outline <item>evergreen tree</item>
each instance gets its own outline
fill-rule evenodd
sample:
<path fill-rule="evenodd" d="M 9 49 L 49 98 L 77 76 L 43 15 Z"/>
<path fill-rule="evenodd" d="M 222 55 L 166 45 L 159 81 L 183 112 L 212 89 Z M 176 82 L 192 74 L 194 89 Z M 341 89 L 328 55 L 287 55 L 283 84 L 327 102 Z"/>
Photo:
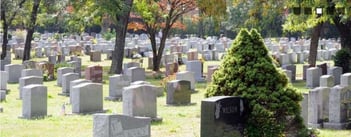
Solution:
<path fill-rule="evenodd" d="M 301 109 L 299 103 L 302 99 L 302 95 L 296 92 L 296 90 L 288 83 L 288 79 L 281 69 L 276 67 L 272 58 L 269 54 L 259 33 L 255 29 L 250 32 L 246 29 L 242 29 L 234 41 L 226 56 L 221 63 L 220 68 L 214 73 L 212 82 L 207 89 L 205 97 L 224 95 L 231 96 L 240 96 L 248 99 L 251 112 L 245 128 L 245 133 L 247 136 L 262 137 L 276 137 L 290 135 L 306 135 L 307 131 L 305 127 L 302 123 L 302 119 L 300 115 Z"/>

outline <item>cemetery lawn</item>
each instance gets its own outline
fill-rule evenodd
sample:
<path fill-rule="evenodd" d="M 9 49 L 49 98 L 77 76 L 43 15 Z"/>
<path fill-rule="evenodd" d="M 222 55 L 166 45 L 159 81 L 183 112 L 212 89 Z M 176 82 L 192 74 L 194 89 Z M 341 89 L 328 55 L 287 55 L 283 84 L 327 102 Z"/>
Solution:
<path fill-rule="evenodd" d="M 61 91 L 61 87 L 56 86 L 56 81 L 48 81 L 43 84 L 48 87 L 48 116 L 43 119 L 31 120 L 27 120 L 18 118 L 22 113 L 22 101 L 17 99 L 19 98 L 18 84 L 7 84 L 10 91 L 6 97 L 6 101 L 0 103 L 4 110 L 4 112 L 0 114 L 0 137 L 83 137 L 92 137 L 93 119 L 92 115 L 71 115 L 71 105 L 68 104 L 70 98 L 58 95 Z M 166 105 L 166 96 L 158 97 L 157 100 L 157 114 L 164 119 L 162 122 L 153 122 L 151 128 L 151 137 L 200 137 L 200 113 L 201 101 L 204 97 L 205 89 L 208 83 L 197 83 L 196 88 L 197 92 L 191 95 L 191 105 L 181 106 L 170 106 Z M 91 64 L 98 64 L 103 66 L 104 74 L 103 97 L 108 96 L 109 83 L 107 73 L 111 62 L 104 60 L 101 62 L 92 63 L 88 61 L 88 56 L 83 56 L 82 61 L 83 65 L 82 69 Z M 332 136 L 345 137 L 351 137 L 351 130 L 327 130 L 324 129 L 320 130 L 320 137 L 328 137 Z M 109 101 L 104 101 L 104 109 L 108 110 L 108 113 L 113 113 L 122 114 L 122 102 L 120 101 L 115 102 Z M 301 92 L 308 92 L 308 90 L 305 86 L 305 82 L 298 80 L 297 82 L 292 84 Z M 161 79 L 154 79 L 147 75 L 147 80 L 153 84 L 159 86 L 161 82 Z M 204 64 L 204 72 L 207 73 L 207 65 L 216 64 L 220 63 L 217 61 L 209 61 Z M 297 67 L 297 77 L 302 77 L 302 66 L 300 63 Z M 65 112 L 67 115 L 62 114 L 62 107 L 65 103 Z M 180 70 L 185 70 L 185 66 L 181 65 Z M 22 63 L 18 60 L 14 60 L 13 63 Z M 147 73 L 151 74 L 150 69 Z"/>

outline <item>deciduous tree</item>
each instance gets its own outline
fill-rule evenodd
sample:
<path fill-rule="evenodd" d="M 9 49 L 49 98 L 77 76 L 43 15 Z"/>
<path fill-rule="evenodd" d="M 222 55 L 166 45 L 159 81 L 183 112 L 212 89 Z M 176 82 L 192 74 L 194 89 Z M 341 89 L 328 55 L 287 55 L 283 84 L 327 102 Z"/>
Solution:
<path fill-rule="evenodd" d="M 143 19 L 145 23 L 147 33 L 151 42 L 153 57 L 153 71 L 159 71 L 160 67 L 161 59 L 164 51 L 166 40 L 169 34 L 171 29 L 179 18 L 183 15 L 195 9 L 196 7 L 196 0 L 135 0 L 134 5 L 137 12 Z M 160 37 L 160 44 L 156 43 L 156 38 L 159 30 L 162 34 Z"/>
<path fill-rule="evenodd" d="M 5 58 L 7 53 L 6 50 L 7 50 L 8 38 L 8 29 L 12 24 L 15 18 L 23 7 L 23 5 L 26 0 L 3 0 L 0 2 L 1 4 L 1 14 L 0 12 L 2 26 L 3 32 L 2 51 L 0 59 L 2 59 L 1 60 Z"/>

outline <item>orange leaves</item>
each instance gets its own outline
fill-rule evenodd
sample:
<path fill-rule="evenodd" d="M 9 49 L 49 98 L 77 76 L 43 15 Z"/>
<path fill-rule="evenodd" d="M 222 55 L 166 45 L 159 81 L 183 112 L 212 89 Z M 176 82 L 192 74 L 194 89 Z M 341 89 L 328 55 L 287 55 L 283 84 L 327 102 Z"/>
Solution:
<path fill-rule="evenodd" d="M 127 29 L 130 30 L 136 31 L 139 30 L 146 30 L 145 25 L 143 23 L 137 22 L 133 21 L 135 22 L 132 22 L 128 23 Z"/>

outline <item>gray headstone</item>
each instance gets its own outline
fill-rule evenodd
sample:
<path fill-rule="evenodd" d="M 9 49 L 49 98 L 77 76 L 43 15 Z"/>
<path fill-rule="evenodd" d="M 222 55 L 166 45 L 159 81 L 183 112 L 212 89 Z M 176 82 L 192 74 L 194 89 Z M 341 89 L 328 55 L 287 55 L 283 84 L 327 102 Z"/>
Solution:
<path fill-rule="evenodd" d="M 8 77 L 8 73 L 5 71 L 0 71 L 0 90 L 7 90 L 7 85 Z"/>
<path fill-rule="evenodd" d="M 32 76 L 36 76 L 43 77 L 43 73 L 42 70 L 36 69 L 23 69 L 21 73 L 21 77 Z"/>
<path fill-rule="evenodd" d="M 187 71 L 183 71 L 181 72 L 177 72 L 176 75 L 176 80 L 185 80 L 190 81 L 191 85 L 191 90 L 195 91 L 193 90 L 195 90 L 195 86 L 196 82 L 195 79 L 194 72 Z"/>
<path fill-rule="evenodd" d="M 146 78 L 145 74 L 145 70 L 144 68 L 136 67 L 130 67 L 132 68 L 128 68 L 126 75 L 130 78 L 131 82 L 138 81 L 145 81 Z"/>
<path fill-rule="evenodd" d="M 78 73 L 79 77 L 81 77 L 81 73 L 82 59 L 78 57 L 74 57 L 76 56 L 72 57 L 71 58 L 72 62 L 71 62 L 74 67 L 73 66 L 74 70 L 74 73 Z"/>
<path fill-rule="evenodd" d="M 73 73 L 74 71 L 74 69 L 70 67 L 61 67 L 63 68 L 58 68 L 57 71 L 57 85 L 61 87 L 62 85 L 62 76 L 67 73 Z"/>
<path fill-rule="evenodd" d="M 202 64 L 201 62 L 197 60 L 192 60 L 194 61 L 187 61 L 186 64 L 186 71 L 194 72 L 195 80 L 199 82 L 200 81 L 204 81 L 204 78 L 202 76 Z"/>
<path fill-rule="evenodd" d="M 24 93 L 23 89 L 25 86 L 33 84 L 43 84 L 43 77 L 35 76 L 29 76 L 25 77 L 21 77 L 19 83 L 19 98 L 22 99 L 23 97 L 23 91 Z"/>
<path fill-rule="evenodd" d="M 150 82 L 146 81 L 136 81 L 129 84 L 132 85 L 151 85 L 153 90 L 155 90 L 158 97 L 161 96 L 163 96 L 164 88 L 160 86 L 156 86 L 151 84 Z"/>
<path fill-rule="evenodd" d="M 103 93 L 102 84 L 96 83 L 83 83 L 73 87 L 73 90 L 72 90 L 70 95 L 72 96 L 72 113 L 91 113 L 103 111 Z"/>
<path fill-rule="evenodd" d="M 347 121 L 347 105 L 344 104 L 344 102 L 347 98 L 347 91 L 348 93 L 347 87 L 342 87 L 338 85 L 331 88 L 331 89 L 329 97 L 329 122 L 324 123 L 324 127 L 330 129 L 345 129 L 348 124 Z"/>
<path fill-rule="evenodd" d="M 147 81 L 135 81 L 131 83 L 129 84 L 131 85 L 151 85 L 151 83 Z"/>
<path fill-rule="evenodd" d="M 146 117 L 133 117 L 122 115 L 104 114 L 98 113 L 100 114 L 94 114 L 93 117 L 93 137 L 150 137 L 151 135 L 151 130 L 150 126 L 151 122 L 151 119 Z"/>
<path fill-rule="evenodd" d="M 314 88 L 319 86 L 320 81 L 320 77 L 322 74 L 321 69 L 317 67 L 312 67 L 307 69 L 306 80 L 306 84 L 308 88 Z"/>
<path fill-rule="evenodd" d="M 141 116 L 145 117 L 156 118 L 157 117 L 156 92 L 151 85 L 131 85 L 133 86 L 126 87 L 124 88 L 123 93 L 122 99 L 123 101 L 123 113 L 124 115 L 133 116 Z"/>
<path fill-rule="evenodd" d="M 248 101 L 244 99 L 239 97 L 227 96 L 214 96 L 216 97 L 207 98 L 201 101 L 201 123 L 200 127 L 201 137 L 222 137 L 226 136 L 239 137 L 243 136 L 243 122 L 245 124 L 249 114 L 248 109 Z"/>
<path fill-rule="evenodd" d="M 290 64 L 292 65 L 288 65 L 282 66 L 282 68 L 287 70 L 291 71 L 291 80 L 292 82 L 296 81 L 296 65 Z"/>
<path fill-rule="evenodd" d="M 79 79 L 79 75 L 76 73 L 67 73 L 63 75 L 62 78 L 62 95 L 68 96 L 70 93 L 70 82 L 75 80 Z"/>
<path fill-rule="evenodd" d="M 91 51 L 90 54 L 90 61 L 97 62 L 101 61 L 101 52 L 99 51 Z"/>
<path fill-rule="evenodd" d="M 11 83 L 18 83 L 19 81 L 20 76 L 21 78 L 21 73 L 19 73 L 23 70 L 24 66 L 20 64 L 10 64 L 5 66 L 5 71 L 8 72 L 8 82 Z"/>
<path fill-rule="evenodd" d="M 134 62 L 127 62 L 129 63 L 125 63 L 124 62 L 123 67 L 124 74 L 126 74 L 128 69 L 134 67 L 140 67 L 140 63 Z"/>
<path fill-rule="evenodd" d="M 9 51 L 7 51 L 7 53 L 4 59 L 5 60 L 0 60 L 0 70 L 4 71 L 4 67 L 9 64 L 11 64 L 11 52 Z"/>
<path fill-rule="evenodd" d="M 341 78 L 340 85 L 344 87 L 350 87 L 351 85 L 351 73 L 346 73 L 342 75 Z"/>
<path fill-rule="evenodd" d="M 42 85 L 34 84 L 23 87 L 23 91 L 22 110 L 22 117 L 28 119 L 34 118 L 43 117 L 47 115 L 47 87 Z"/>
<path fill-rule="evenodd" d="M 167 96 L 166 103 L 169 104 L 190 104 L 191 102 L 191 96 L 190 81 L 182 80 L 173 80 L 167 83 Z"/>
<path fill-rule="evenodd" d="M 331 75 L 324 75 L 320 77 L 320 87 L 330 87 L 330 88 L 334 86 L 334 77 Z"/>
<path fill-rule="evenodd" d="M 129 86 L 130 84 L 130 80 L 128 76 L 122 75 L 114 75 L 109 77 L 109 97 L 106 98 L 109 100 L 116 100 L 122 98 L 122 96 L 123 88 Z"/>
<path fill-rule="evenodd" d="M 330 88 L 326 87 L 319 87 L 311 90 L 310 90 L 308 98 L 309 103 L 308 108 L 308 126 L 310 127 L 319 128 L 321 125 L 321 121 L 328 118 L 329 108 L 329 98 Z"/>
<path fill-rule="evenodd" d="M 81 79 L 77 79 L 72 81 L 71 80 L 69 87 L 70 85 L 70 91 L 73 91 L 73 87 L 80 84 L 85 83 L 91 83 L 92 81 L 91 80 Z M 70 96 L 70 103 L 72 103 L 72 96 Z"/>
<path fill-rule="evenodd" d="M 52 64 L 56 64 L 57 63 L 56 56 L 57 55 L 49 55 L 48 57 L 48 61 Z"/>
<path fill-rule="evenodd" d="M 329 68 L 327 72 L 329 74 L 327 75 L 332 75 L 334 77 L 334 81 L 335 85 L 339 85 L 340 83 L 340 78 L 343 72 L 342 68 L 340 67 L 335 66 L 330 68 Z"/>
<path fill-rule="evenodd" d="M 283 70 L 283 71 L 286 75 L 289 81 L 292 82 L 292 72 L 289 70 Z"/>
<path fill-rule="evenodd" d="M 287 54 L 280 54 L 279 60 L 281 65 L 284 66 L 282 65 L 287 65 L 291 64 L 289 55 Z"/>

